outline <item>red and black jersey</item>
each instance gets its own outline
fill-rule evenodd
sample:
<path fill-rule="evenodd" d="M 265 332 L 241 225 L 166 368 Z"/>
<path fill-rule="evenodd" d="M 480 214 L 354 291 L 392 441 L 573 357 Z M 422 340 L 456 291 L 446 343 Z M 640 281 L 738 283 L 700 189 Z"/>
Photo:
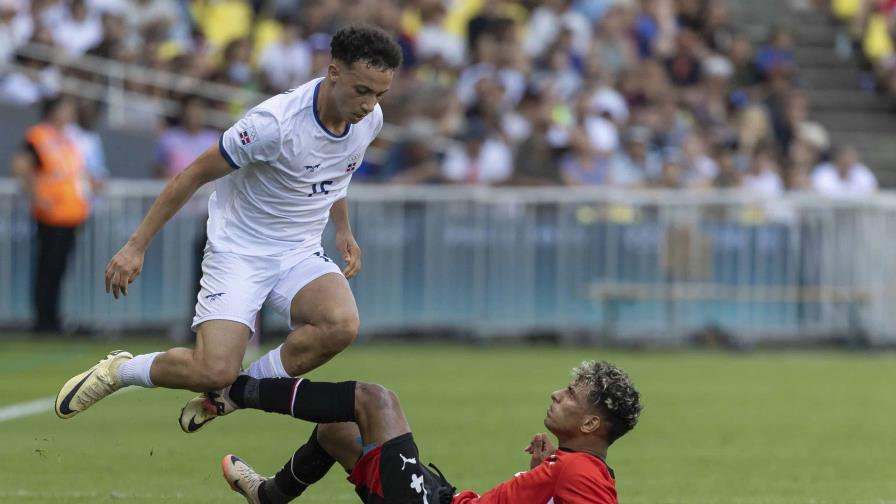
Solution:
<path fill-rule="evenodd" d="M 614 504 L 618 503 L 613 472 L 601 459 L 588 453 L 568 451 L 561 448 L 558 452 L 530 471 L 519 473 L 513 478 L 499 485 L 480 496 L 470 491 L 465 491 L 455 496 L 451 504 Z"/>

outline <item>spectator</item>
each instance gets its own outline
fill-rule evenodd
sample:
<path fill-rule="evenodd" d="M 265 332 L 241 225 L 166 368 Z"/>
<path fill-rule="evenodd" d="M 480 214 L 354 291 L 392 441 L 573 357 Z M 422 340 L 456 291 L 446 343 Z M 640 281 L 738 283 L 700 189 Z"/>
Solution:
<path fill-rule="evenodd" d="M 746 35 L 739 34 L 734 36 L 727 53 L 728 58 L 734 67 L 734 71 L 732 77 L 732 85 L 733 89 L 740 91 L 750 88 L 758 82 L 760 78 L 759 71 L 754 60 L 753 49 L 750 40 Z"/>
<path fill-rule="evenodd" d="M 878 186 L 876 178 L 868 167 L 861 163 L 858 153 L 853 147 L 848 146 L 839 148 L 835 151 L 832 162 L 826 162 L 819 165 L 814 169 L 811 175 L 811 181 L 812 189 L 820 194 L 832 197 L 856 197 L 868 195 L 876 192 Z"/>
<path fill-rule="evenodd" d="M 279 39 L 266 47 L 261 55 L 261 66 L 263 73 L 263 88 L 270 93 L 279 93 L 299 85 L 307 81 L 311 75 L 311 61 L 312 57 L 310 45 L 301 38 L 301 28 L 296 22 L 287 20 L 282 26 L 282 32 Z"/>
<path fill-rule="evenodd" d="M 556 149 L 549 139 L 552 122 L 551 114 L 553 102 L 547 95 L 530 92 L 525 96 L 518 109 L 518 119 L 522 122 L 516 127 L 505 127 L 505 130 L 514 130 L 519 132 L 513 137 L 518 140 L 516 148 L 516 167 L 511 183 L 519 185 L 554 185 L 562 183 L 562 179 L 555 154 Z"/>
<path fill-rule="evenodd" d="M 23 0 L 0 0 L 0 63 L 7 63 L 13 60 L 16 50 L 30 39 L 34 28 L 33 22 L 29 14 L 25 11 L 24 7 Z"/>
<path fill-rule="evenodd" d="M 773 151 L 767 148 L 761 148 L 754 157 L 751 171 L 744 178 L 743 185 L 746 190 L 753 194 L 767 198 L 779 196 L 784 192 L 785 187 L 782 179 L 779 173 L 779 169 L 775 159 L 775 155 Z"/>
<path fill-rule="evenodd" d="M 45 102 L 42 122 L 26 131 L 24 147 L 13 158 L 13 171 L 22 183 L 24 190 L 32 195 L 32 211 L 37 224 L 37 271 L 34 287 L 34 302 L 36 317 L 34 330 L 44 332 L 56 332 L 60 330 L 59 297 L 62 279 L 75 241 L 76 230 L 87 219 L 89 212 L 89 202 L 86 190 L 87 180 L 83 158 L 76 145 L 65 131 L 74 120 L 76 113 L 76 104 L 71 98 L 61 97 Z"/>
<path fill-rule="evenodd" d="M 625 70 L 633 66 L 636 62 L 636 56 L 637 50 L 628 32 L 626 10 L 620 4 L 609 9 L 599 23 L 595 39 L 596 44 L 592 45 L 593 56 L 600 59 L 603 70 L 615 79 Z"/>
<path fill-rule="evenodd" d="M 421 18 L 423 25 L 417 35 L 416 40 L 416 56 L 420 62 L 429 61 L 439 59 L 447 66 L 455 68 L 462 66 L 465 54 L 465 49 L 462 38 L 450 32 L 444 28 L 444 21 L 446 14 L 445 6 L 439 2 L 422 7 L 421 12 Z"/>
<path fill-rule="evenodd" d="M 91 194 L 101 191 L 109 173 L 105 159 L 105 154 L 101 138 L 96 129 L 96 125 L 98 117 L 98 104 L 91 100 L 83 99 L 78 101 L 77 108 L 77 119 L 66 127 L 66 132 L 75 144 L 82 155 L 85 170 L 91 183 Z"/>
<path fill-rule="evenodd" d="M 571 137 L 571 151 L 561 160 L 561 171 L 564 183 L 571 186 L 586 185 L 603 185 L 609 183 L 610 157 L 605 153 L 596 153 L 590 144 L 589 139 L 576 131 Z"/>
<path fill-rule="evenodd" d="M 387 180 L 392 183 L 405 184 L 433 183 L 441 181 L 441 176 L 438 158 L 432 148 L 432 138 L 436 134 L 435 125 L 425 120 L 416 120 L 407 125 L 402 141 L 393 147 L 383 168 L 382 179 Z"/>
<path fill-rule="evenodd" d="M 188 95 L 181 102 L 181 109 L 176 125 L 169 127 L 161 134 L 157 144 L 155 167 L 159 176 L 168 179 L 172 178 L 183 170 L 204 151 L 217 142 L 219 134 L 216 130 L 206 127 L 206 103 L 204 99 L 194 95 Z"/>
<path fill-rule="evenodd" d="M 527 53 L 533 57 L 538 58 L 542 56 L 555 41 L 562 29 L 566 29 L 573 33 L 573 48 L 580 54 L 585 54 L 590 46 L 591 30 L 588 20 L 578 12 L 573 9 L 571 0 L 547 0 L 536 7 L 530 16 L 524 48 Z"/>
<path fill-rule="evenodd" d="M 15 60 L 19 68 L 15 71 L 0 76 L 0 102 L 17 105 L 31 105 L 56 96 L 59 94 L 61 76 L 58 67 L 18 53 Z M 32 41 L 41 41 L 39 33 L 49 33 L 42 27 L 33 37 Z"/>
<path fill-rule="evenodd" d="M 789 32 L 783 29 L 777 29 L 772 34 L 767 44 L 759 50 L 756 56 L 756 64 L 760 74 L 763 78 L 768 79 L 779 77 L 790 78 L 794 72 L 794 66 L 793 39 Z"/>
<path fill-rule="evenodd" d="M 707 155 L 704 142 L 701 137 L 695 134 L 690 134 L 683 143 L 681 160 L 683 173 L 682 174 L 685 185 L 692 188 L 701 188 L 710 187 L 714 178 L 718 175 L 718 165 L 711 157 Z"/>
<path fill-rule="evenodd" d="M 481 121 L 474 120 L 467 123 L 461 137 L 462 145 L 449 148 L 442 164 L 442 176 L 449 182 L 476 185 L 493 185 L 506 181 L 513 174 L 513 162 L 511 150 L 505 143 L 494 135 L 489 133 L 487 126 Z"/>
<path fill-rule="evenodd" d="M 718 173 L 713 182 L 713 187 L 721 189 L 730 189 L 742 187 L 742 175 L 737 165 L 737 150 L 731 146 L 719 146 L 715 156 L 718 166 Z"/>
<path fill-rule="evenodd" d="M 637 126 L 629 129 L 624 136 L 624 150 L 617 155 L 616 164 L 614 171 L 614 185 L 625 187 L 637 187 L 650 180 L 659 179 L 662 169 L 662 158 L 651 148 L 651 131 L 642 126 Z"/>
<path fill-rule="evenodd" d="M 668 152 L 664 158 L 660 176 L 652 185 L 657 188 L 664 189 L 679 189 L 683 187 L 683 172 L 678 153 L 674 152 Z"/>
<path fill-rule="evenodd" d="M 670 57 L 666 59 L 665 64 L 671 83 L 678 87 L 688 87 L 696 85 L 700 81 L 701 75 L 700 61 L 697 55 L 697 48 L 699 44 L 697 36 L 694 32 L 687 30 L 682 30 L 678 35 L 676 39 L 675 51 Z"/>
<path fill-rule="evenodd" d="M 70 13 L 64 21 L 54 28 L 53 33 L 55 43 L 72 55 L 79 55 L 83 54 L 96 45 L 103 39 L 103 25 L 99 16 L 89 11 L 86 0 L 71 0 L 70 7 Z"/>

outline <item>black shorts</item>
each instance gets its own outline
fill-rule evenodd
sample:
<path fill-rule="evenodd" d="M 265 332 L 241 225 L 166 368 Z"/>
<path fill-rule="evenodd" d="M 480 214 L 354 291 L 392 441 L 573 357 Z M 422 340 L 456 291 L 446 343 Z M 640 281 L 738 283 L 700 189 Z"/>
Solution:
<path fill-rule="evenodd" d="M 420 462 L 418 451 L 411 432 L 392 439 L 363 455 L 353 467 L 349 480 L 355 485 L 357 494 L 365 504 L 446 504 L 451 502 L 455 489 L 440 474 L 436 474 Z"/>

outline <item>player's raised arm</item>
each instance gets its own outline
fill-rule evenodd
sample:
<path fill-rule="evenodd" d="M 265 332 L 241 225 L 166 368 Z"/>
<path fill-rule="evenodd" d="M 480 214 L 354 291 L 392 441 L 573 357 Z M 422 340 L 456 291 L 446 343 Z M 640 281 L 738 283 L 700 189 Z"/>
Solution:
<path fill-rule="evenodd" d="M 231 173 L 233 169 L 221 152 L 217 144 L 207 150 L 182 172 L 175 176 L 165 187 L 153 204 L 142 222 L 128 241 L 109 262 L 105 271 L 105 283 L 106 293 L 111 292 L 116 299 L 122 294 L 127 295 L 128 285 L 135 280 L 142 270 L 145 251 L 152 239 L 162 227 L 192 196 L 202 185 Z"/>

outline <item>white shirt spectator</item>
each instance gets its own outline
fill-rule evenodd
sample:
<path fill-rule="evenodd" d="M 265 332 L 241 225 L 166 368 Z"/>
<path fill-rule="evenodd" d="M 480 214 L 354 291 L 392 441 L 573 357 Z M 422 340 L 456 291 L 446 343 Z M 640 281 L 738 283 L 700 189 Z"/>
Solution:
<path fill-rule="evenodd" d="M 579 55 L 588 53 L 591 42 L 591 31 L 590 24 L 587 18 L 572 9 L 568 9 L 561 14 L 546 6 L 539 6 L 533 12 L 530 20 L 524 45 L 526 52 L 534 57 L 541 57 L 544 52 L 556 39 L 561 29 L 568 29 L 572 34 L 572 47 Z"/>
<path fill-rule="evenodd" d="M 311 71 L 312 55 L 309 45 L 300 39 L 289 44 L 281 40 L 272 43 L 265 48 L 261 58 L 261 66 L 270 84 L 276 89 L 283 91 L 290 89 L 305 82 L 310 76 Z"/>
<path fill-rule="evenodd" d="M 586 120 L 585 125 L 585 131 L 592 147 L 597 151 L 605 153 L 612 153 L 619 149 L 620 142 L 619 133 L 614 123 L 602 117 L 591 117 Z"/>
<path fill-rule="evenodd" d="M 48 67 L 43 70 L 33 70 L 33 76 L 22 72 L 11 73 L 0 77 L 0 102 L 16 105 L 30 105 L 57 95 L 60 88 L 60 78 L 58 67 Z"/>
<path fill-rule="evenodd" d="M 488 137 L 482 144 L 474 158 L 467 149 L 462 146 L 458 146 L 448 149 L 442 165 L 442 173 L 445 178 L 453 182 L 473 184 L 492 184 L 504 181 L 512 175 L 513 167 L 512 151 L 501 141 Z"/>
<path fill-rule="evenodd" d="M 41 9 L 37 14 L 38 21 L 41 26 L 49 27 L 53 27 L 57 26 L 68 18 L 69 14 L 69 11 L 65 2 L 59 1 L 53 3 L 44 4 Z"/>
<path fill-rule="evenodd" d="M 98 16 L 92 15 L 88 15 L 82 19 L 77 19 L 70 17 L 62 22 L 52 33 L 55 43 L 73 55 L 82 55 L 101 41 L 103 37 L 103 29 L 101 21 Z"/>
<path fill-rule="evenodd" d="M 519 103 L 525 92 L 527 84 L 527 80 L 525 76 L 515 69 L 507 68 L 496 69 L 494 65 L 487 63 L 481 63 L 463 68 L 457 81 L 455 90 L 460 102 L 466 106 L 470 106 L 478 100 L 477 85 L 482 78 L 498 78 L 504 90 L 504 96 L 502 100 L 502 106 L 513 107 Z"/>
<path fill-rule="evenodd" d="M 167 21 L 174 24 L 177 20 L 180 12 L 176 3 L 172 0 L 147 0 L 143 1 L 137 0 L 129 2 L 128 10 L 123 13 L 127 25 L 133 30 L 139 31 L 144 26 Z"/>
<path fill-rule="evenodd" d="M 875 192 L 879 186 L 874 175 L 868 167 L 860 163 L 853 164 L 848 170 L 845 177 L 841 177 L 834 163 L 826 162 L 816 167 L 813 171 L 811 177 L 811 183 L 813 190 L 823 195 L 834 197 L 841 197 L 846 198 L 867 195 Z"/>
<path fill-rule="evenodd" d="M 749 174 L 744 177 L 743 182 L 744 188 L 751 193 L 763 197 L 772 197 L 784 194 L 784 184 L 779 174 L 773 170 L 766 170 L 756 174 Z"/>
<path fill-rule="evenodd" d="M 463 39 L 449 32 L 440 26 L 428 25 L 424 25 L 417 34 L 416 39 L 416 51 L 418 56 L 422 59 L 428 59 L 437 56 L 441 56 L 444 61 L 451 67 L 459 67 L 464 63 L 465 47 Z"/>
<path fill-rule="evenodd" d="M 8 62 L 12 60 L 15 52 L 19 47 L 27 42 L 33 33 L 34 24 L 29 14 L 22 9 L 23 3 L 18 0 L 0 0 L 0 62 Z"/>
<path fill-rule="evenodd" d="M 106 165 L 104 151 L 100 135 L 94 130 L 86 130 L 76 123 L 71 123 L 66 128 L 66 133 L 76 145 L 79 151 L 81 152 L 85 162 L 85 168 L 92 179 L 101 180 L 108 178 L 109 173 Z"/>

